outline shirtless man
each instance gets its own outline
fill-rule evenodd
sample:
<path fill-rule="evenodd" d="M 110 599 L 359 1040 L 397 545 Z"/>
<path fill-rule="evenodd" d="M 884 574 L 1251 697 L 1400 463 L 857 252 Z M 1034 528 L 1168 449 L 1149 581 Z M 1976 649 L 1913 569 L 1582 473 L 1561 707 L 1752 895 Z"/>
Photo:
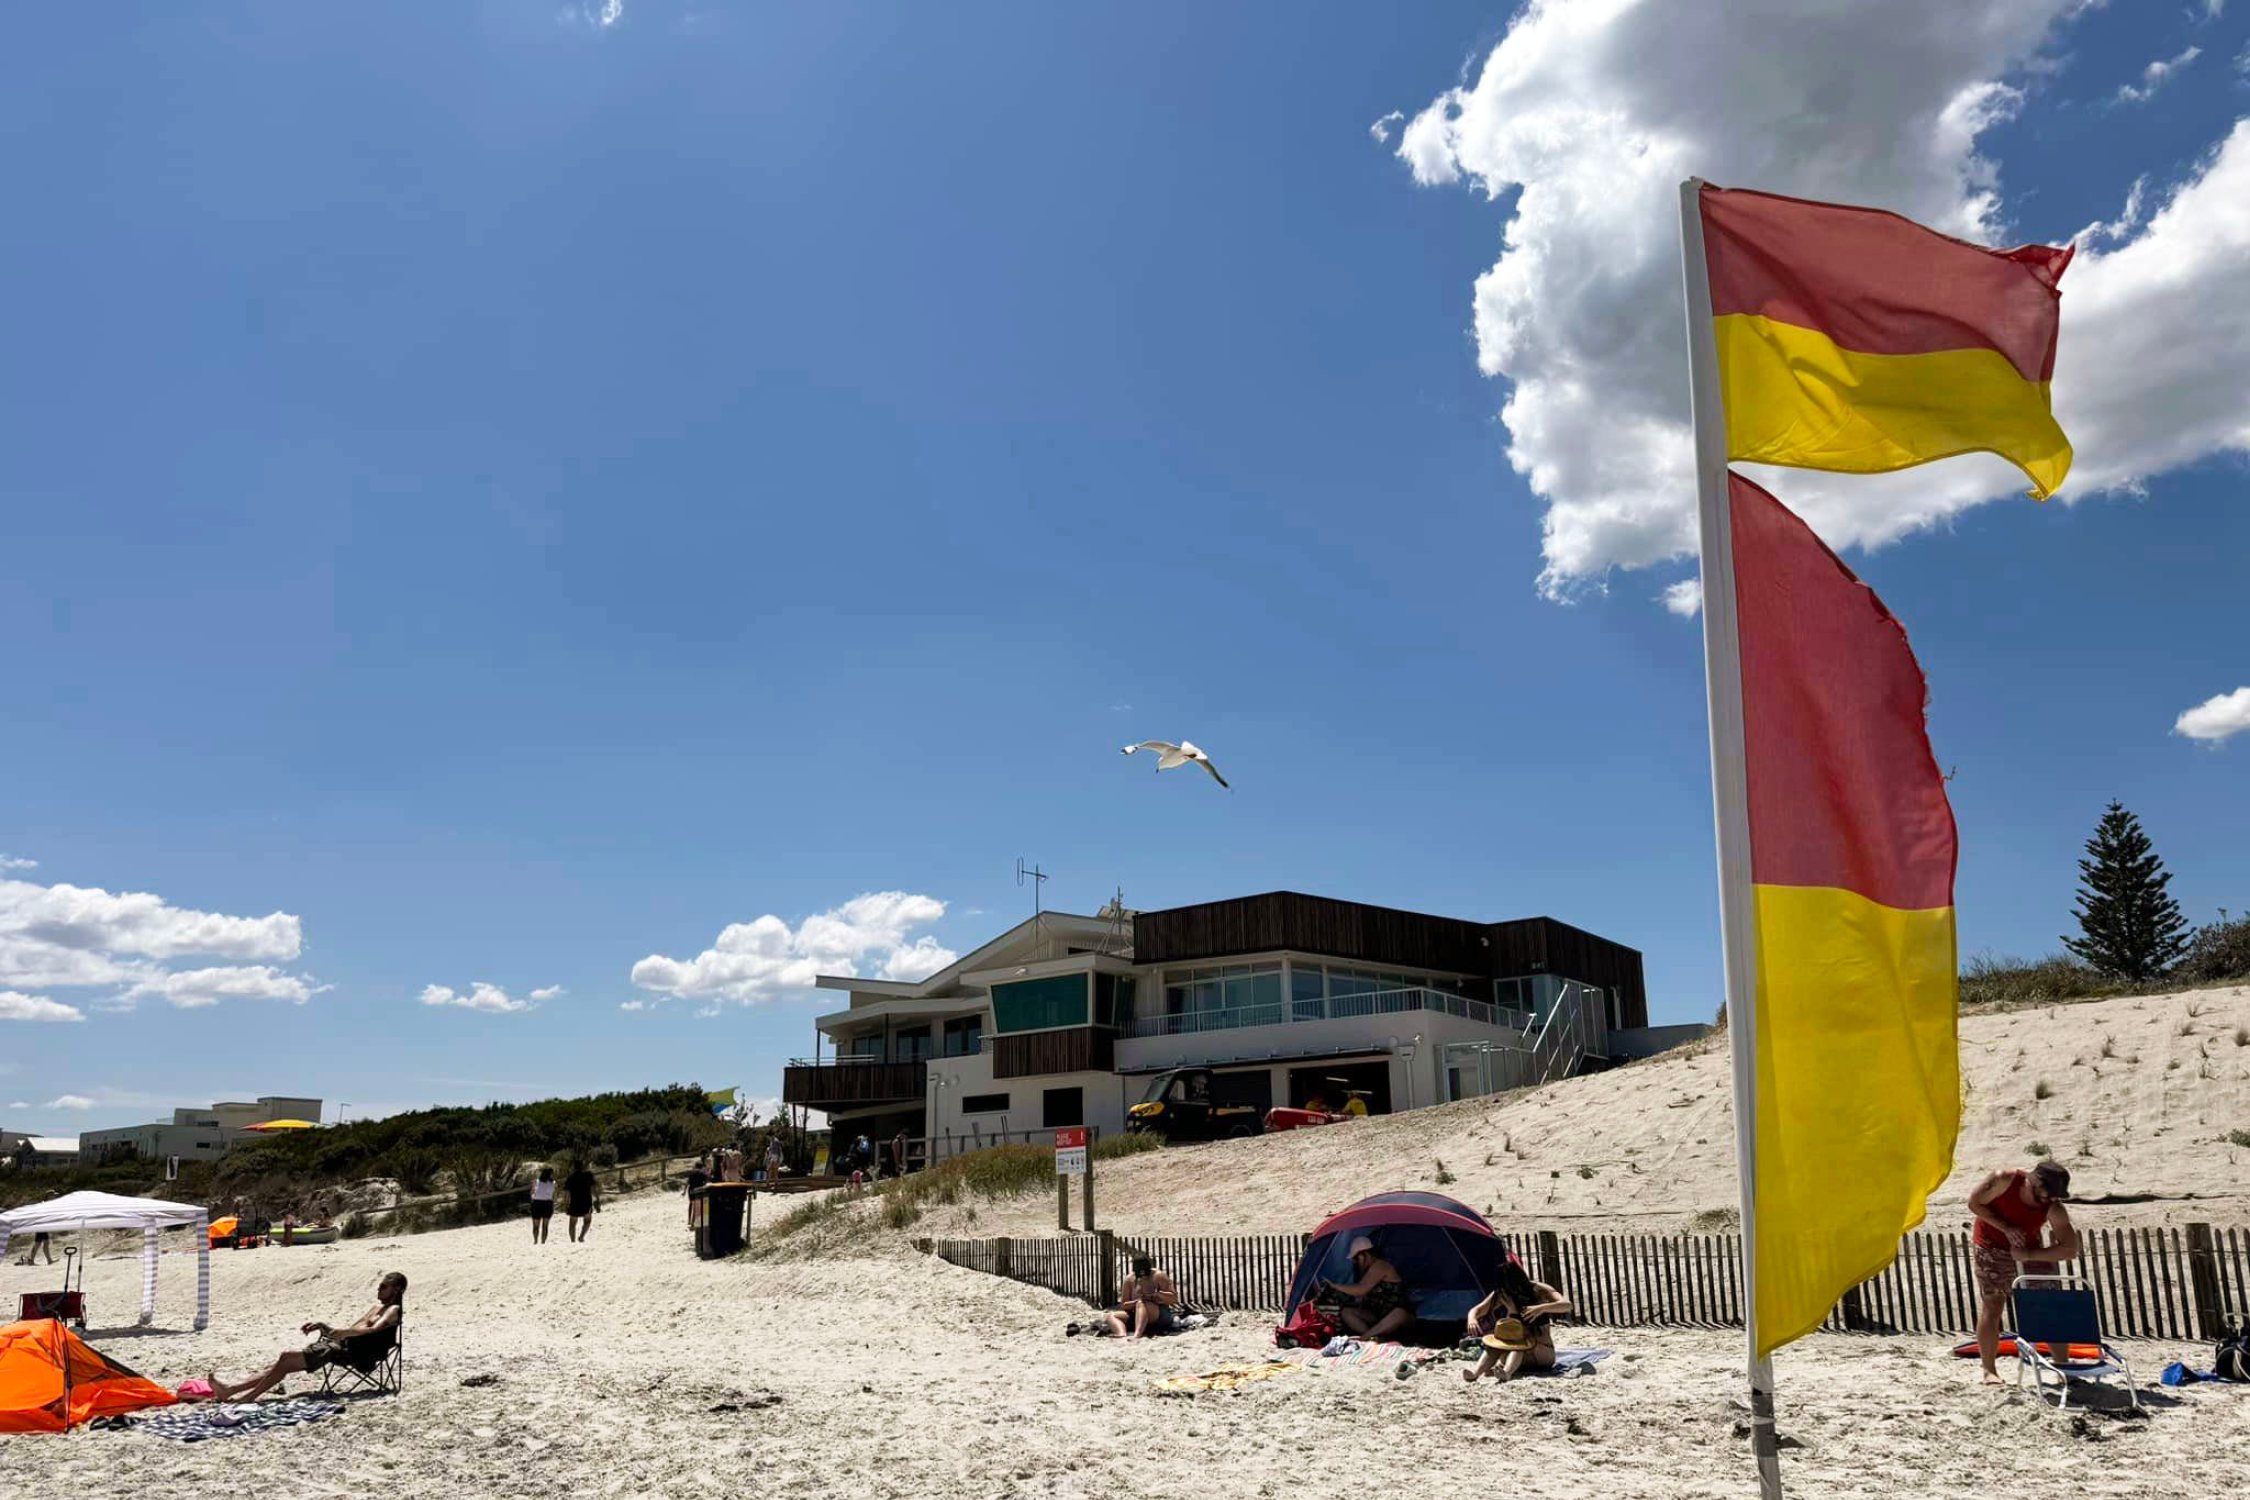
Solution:
<path fill-rule="evenodd" d="M 2053 1263 L 2077 1257 L 2080 1240 L 2065 1207 L 2070 1183 L 2068 1170 L 2050 1159 L 2026 1170 L 2005 1169 L 1992 1173 L 1970 1194 L 1969 1207 L 1976 1221 L 1972 1237 L 1976 1283 L 1982 1296 L 1977 1334 L 1985 1384 L 2000 1383 L 1997 1367 L 1998 1337 L 2016 1275 L 2052 1273 Z"/>
<path fill-rule="evenodd" d="M 1121 1289 L 1119 1309 L 1110 1313 L 1108 1319 L 1112 1335 L 1136 1341 L 1151 1331 L 1171 1331 L 1177 1324 L 1178 1292 L 1170 1278 L 1156 1271 L 1152 1257 L 1140 1256 L 1133 1260 L 1133 1273 Z"/>
<path fill-rule="evenodd" d="M 403 1314 L 403 1298 L 408 1282 L 404 1274 L 394 1271 L 383 1276 L 377 1285 L 377 1304 L 351 1326 L 339 1329 L 322 1322 L 307 1322 L 299 1331 L 318 1336 L 301 1351 L 284 1351 L 267 1371 L 242 1382 L 229 1385 L 214 1374 L 208 1377 L 212 1390 L 210 1400 L 223 1402 L 254 1401 L 292 1374 L 314 1372 L 335 1361 L 367 1371 L 394 1345 Z"/>

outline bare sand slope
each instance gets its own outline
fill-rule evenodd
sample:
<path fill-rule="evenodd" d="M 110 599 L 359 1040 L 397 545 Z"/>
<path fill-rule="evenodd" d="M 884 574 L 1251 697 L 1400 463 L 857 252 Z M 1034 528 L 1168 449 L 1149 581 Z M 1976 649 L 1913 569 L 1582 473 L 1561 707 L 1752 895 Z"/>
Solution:
<path fill-rule="evenodd" d="M 694 1261 L 676 1195 L 647 1195 L 605 1211 L 590 1244 L 532 1247 L 518 1224 L 214 1257 L 215 1325 L 203 1334 L 96 1335 L 98 1345 L 166 1382 L 216 1366 L 233 1374 L 300 1340 L 297 1323 L 356 1315 L 385 1268 L 409 1273 L 408 1382 L 404 1396 L 364 1400 L 325 1424 L 185 1446 L 125 1431 L 0 1438 L 0 1495 L 27 1500 L 239 1494 L 477 1500 L 487 1496 L 1032 1497 L 1129 1495 L 1141 1500 L 1365 1494 L 1482 1497 L 1515 1492 L 1634 1497 L 1742 1496 L 1753 1484 L 1741 1430 L 1739 1345 L 1721 1333 L 1575 1330 L 1565 1339 L 1619 1350 L 1594 1378 L 1469 1388 L 1442 1366 L 1401 1383 L 1382 1370 L 1289 1375 L 1229 1396 L 1161 1397 L 1155 1379 L 1264 1355 L 1266 1335 L 1252 1320 L 1133 1347 L 1062 1335 L 1081 1310 L 1051 1294 L 865 1242 L 858 1258 L 792 1263 Z M 1827 1496 L 1988 1496 L 1996 1491 L 2131 1497 L 2225 1494 L 2241 1484 L 2250 1447 L 2250 1392 L 2191 1387 L 2138 1422 L 2097 1411 L 2074 1426 L 2006 1390 L 1989 1391 L 1932 1341 L 1814 1337 L 1778 1360 L 1792 1493 Z M 138 1262 L 129 1255 L 96 1261 L 87 1283 L 97 1323 L 129 1319 L 138 1297 Z M 168 1258 L 160 1322 L 184 1327 L 192 1310 L 192 1259 Z M 52 1272 L 0 1268 L 0 1296 L 52 1282 Z M 2143 1344 L 2131 1352 L 2149 1374 L 2182 1350 Z M 779 1406 L 726 1412 L 768 1393 Z"/>
<path fill-rule="evenodd" d="M 1373 1192 L 1411 1188 L 1442 1190 L 1515 1225 L 1675 1230 L 1730 1222 L 1736 1200 L 1729 1073 L 1723 1038 L 1640 1064 L 1535 1090 L 1362 1122 L 1217 1145 L 1177 1148 L 1100 1167 L 1096 1181 L 1099 1221 L 1120 1232 L 1187 1234 L 1302 1232 L 1321 1215 Z M 1930 1219 L 1939 1228 L 1967 1222 L 1959 1201 L 1987 1170 L 2030 1163 L 2037 1142 L 2072 1169 L 2076 1193 L 2093 1198 L 2151 1196 L 2147 1202 L 2089 1205 L 2082 1215 L 2091 1224 L 2250 1223 L 2250 1150 L 2228 1141 L 2230 1131 L 2250 1132 L 2250 1047 L 2235 1040 L 2250 1024 L 2250 987 L 1965 1016 L 1960 1029 L 1966 1107 L 1956 1169 Z M 1015 1204 L 940 1211 L 917 1233 L 1029 1235 L 1054 1232 L 1054 1203 L 1037 1197 Z"/>

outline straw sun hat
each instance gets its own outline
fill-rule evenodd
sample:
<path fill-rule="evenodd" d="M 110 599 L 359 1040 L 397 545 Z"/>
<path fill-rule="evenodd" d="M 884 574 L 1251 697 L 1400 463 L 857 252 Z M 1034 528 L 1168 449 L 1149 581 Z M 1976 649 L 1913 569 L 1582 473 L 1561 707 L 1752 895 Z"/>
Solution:
<path fill-rule="evenodd" d="M 1499 1320 L 1492 1332 L 1483 1336 L 1481 1341 L 1485 1348 L 1500 1351 L 1524 1351 L 1533 1348 L 1533 1341 L 1523 1321 L 1517 1318 L 1507 1317 Z"/>

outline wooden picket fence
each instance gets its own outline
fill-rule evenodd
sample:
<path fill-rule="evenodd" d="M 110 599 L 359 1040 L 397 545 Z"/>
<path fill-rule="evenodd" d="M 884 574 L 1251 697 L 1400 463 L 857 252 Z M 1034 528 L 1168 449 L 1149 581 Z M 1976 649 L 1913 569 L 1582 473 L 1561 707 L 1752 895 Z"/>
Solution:
<path fill-rule="evenodd" d="M 924 1240 L 921 1247 L 955 1265 L 1042 1286 L 1097 1307 L 1110 1303 L 1135 1254 L 1151 1254 L 1195 1307 L 1278 1312 L 1309 1236 L 1124 1238 L 1104 1232 L 1042 1239 Z M 1564 1289 L 1576 1303 L 1576 1321 L 1603 1326 L 1742 1327 L 1741 1236 L 1539 1233 L 1510 1242 L 1532 1273 Z M 2250 1229 L 2191 1224 L 2180 1227 L 2081 1230 L 2082 1250 L 2073 1270 L 2092 1284 L 2105 1330 L 2112 1338 L 2191 1340 L 2215 1337 L 2223 1315 L 2250 1315 Z M 1969 1235 L 1964 1232 L 1921 1232 L 1905 1236 L 1892 1267 L 1848 1292 L 1823 1326 L 1831 1332 L 1966 1334 L 1974 1331 L 1978 1305 Z"/>

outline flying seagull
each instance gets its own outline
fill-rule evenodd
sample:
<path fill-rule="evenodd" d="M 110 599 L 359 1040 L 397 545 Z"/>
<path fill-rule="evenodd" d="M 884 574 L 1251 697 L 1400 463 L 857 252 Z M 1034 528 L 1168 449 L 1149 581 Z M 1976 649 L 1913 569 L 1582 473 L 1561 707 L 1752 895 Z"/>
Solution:
<path fill-rule="evenodd" d="M 1130 755 L 1141 749 L 1159 753 L 1157 768 L 1159 772 L 1191 763 L 1199 765 L 1223 788 L 1231 789 L 1225 779 L 1217 770 L 1206 753 L 1190 742 L 1184 741 L 1177 744 L 1152 740 L 1124 746 L 1121 753 Z"/>

